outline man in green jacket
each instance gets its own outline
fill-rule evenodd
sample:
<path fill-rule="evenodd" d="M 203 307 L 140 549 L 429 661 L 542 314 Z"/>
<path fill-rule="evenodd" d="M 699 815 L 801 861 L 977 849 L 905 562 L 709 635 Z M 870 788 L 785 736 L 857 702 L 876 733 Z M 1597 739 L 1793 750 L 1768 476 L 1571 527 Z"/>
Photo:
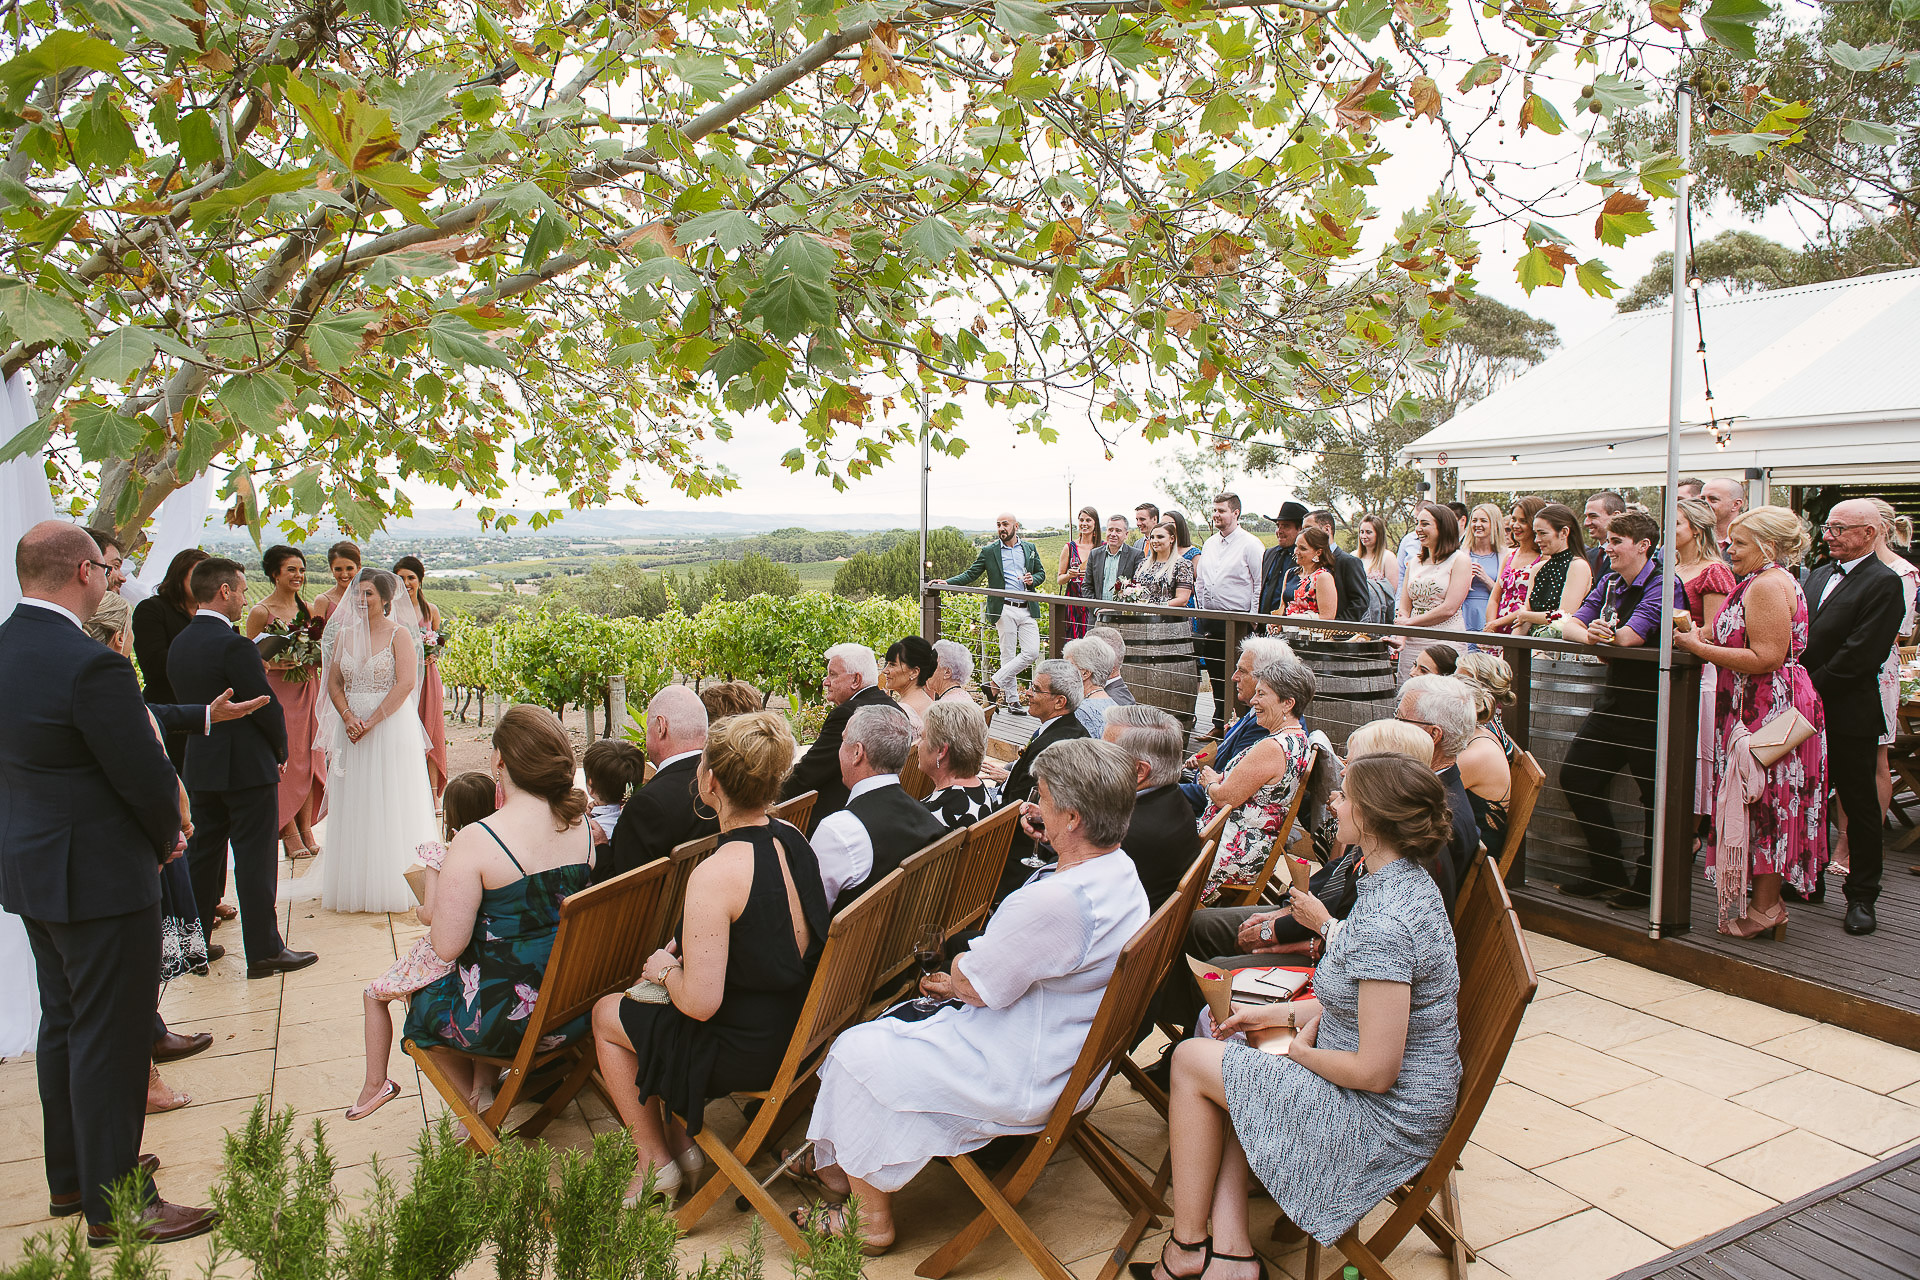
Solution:
<path fill-rule="evenodd" d="M 946 581 L 953 585 L 971 585 L 985 575 L 988 587 L 1001 590 L 1034 591 L 1044 580 L 1044 570 L 1034 544 L 1019 538 L 1020 523 L 1014 515 L 1004 512 L 996 519 L 997 541 L 982 548 L 971 567 Z M 1039 658 L 1039 634 L 1032 605 L 989 596 L 985 601 L 984 620 L 997 626 L 1002 664 L 991 679 L 1006 702 L 1018 709 L 1020 704 L 1017 676 Z"/>

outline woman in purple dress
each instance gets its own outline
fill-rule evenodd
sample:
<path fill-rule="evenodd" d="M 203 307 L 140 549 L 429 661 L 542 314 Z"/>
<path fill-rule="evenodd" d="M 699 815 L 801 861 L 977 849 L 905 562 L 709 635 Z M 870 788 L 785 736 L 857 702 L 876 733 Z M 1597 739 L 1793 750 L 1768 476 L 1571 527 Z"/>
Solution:
<path fill-rule="evenodd" d="M 1730 804 L 1731 790 L 1716 805 L 1716 839 L 1709 847 L 1707 867 L 1718 888 L 1720 932 L 1744 938 L 1782 927 L 1788 918 L 1781 896 L 1783 880 L 1804 893 L 1813 893 L 1828 855 L 1825 802 L 1828 784 L 1823 705 L 1799 659 L 1807 641 L 1808 610 L 1798 582 L 1784 566 L 1797 563 L 1811 542 L 1798 517 L 1784 508 L 1765 506 L 1739 515 L 1732 524 L 1727 559 L 1738 578 L 1709 635 L 1696 628 L 1676 632 L 1675 643 L 1718 667 L 1714 780 L 1717 794 L 1732 781 L 1746 803 Z M 1816 732 L 1764 770 L 1750 755 L 1745 736 L 1791 710 L 1799 710 Z"/>

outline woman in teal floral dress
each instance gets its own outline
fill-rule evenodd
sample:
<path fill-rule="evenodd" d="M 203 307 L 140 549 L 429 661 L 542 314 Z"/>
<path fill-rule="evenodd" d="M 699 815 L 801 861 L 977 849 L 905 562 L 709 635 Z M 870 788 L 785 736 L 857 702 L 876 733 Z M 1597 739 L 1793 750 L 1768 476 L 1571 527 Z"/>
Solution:
<path fill-rule="evenodd" d="M 1299 716 L 1314 695 L 1314 674 L 1297 659 L 1285 658 L 1257 669 L 1251 707 L 1257 720 L 1271 735 L 1238 757 L 1227 775 L 1203 767 L 1197 778 L 1210 800 L 1199 822 L 1204 831 L 1222 810 L 1233 810 L 1220 830 L 1218 851 L 1203 890 L 1202 903 L 1212 904 L 1223 888 L 1250 885 L 1266 862 L 1297 788 L 1308 783 L 1305 772 L 1310 747 Z"/>
<path fill-rule="evenodd" d="M 462 829 L 449 847 L 438 881 L 431 937 L 436 953 L 454 962 L 454 969 L 411 998 L 405 1033 L 416 1044 L 435 1047 L 439 1064 L 477 1105 L 480 1080 L 470 1053 L 510 1057 L 516 1050 L 539 993 L 565 897 L 587 886 L 590 842 L 586 796 L 573 785 L 575 760 L 570 741 L 551 711 L 518 704 L 501 716 L 494 733 L 491 770 L 503 799 L 493 816 Z M 557 1032 L 556 1044 L 586 1032 L 585 1015 Z"/>

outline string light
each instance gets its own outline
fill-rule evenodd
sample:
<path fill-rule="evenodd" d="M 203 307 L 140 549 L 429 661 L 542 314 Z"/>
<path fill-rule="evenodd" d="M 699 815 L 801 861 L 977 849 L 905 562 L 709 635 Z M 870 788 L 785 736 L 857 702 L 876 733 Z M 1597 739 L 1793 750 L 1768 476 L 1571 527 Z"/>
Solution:
<path fill-rule="evenodd" d="M 1722 424 L 1715 409 L 1704 329 L 1703 314 L 1700 293 L 1703 281 L 1697 271 L 1697 255 L 1694 245 L 1691 191 L 1684 210 L 1688 247 L 1689 265 L 1693 267 L 1688 284 L 1695 316 L 1698 341 L 1696 350 L 1701 360 L 1704 397 L 1709 413 L 1708 429 L 1718 450 L 1725 451 L 1730 440 L 1732 419 Z"/>

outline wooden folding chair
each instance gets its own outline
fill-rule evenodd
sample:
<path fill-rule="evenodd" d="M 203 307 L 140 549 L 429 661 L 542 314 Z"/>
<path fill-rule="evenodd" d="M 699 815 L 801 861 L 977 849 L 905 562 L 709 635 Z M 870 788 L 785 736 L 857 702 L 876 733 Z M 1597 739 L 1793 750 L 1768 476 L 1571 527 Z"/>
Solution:
<path fill-rule="evenodd" d="M 656 766 L 650 759 L 643 764 L 643 784 L 651 781 L 657 771 Z"/>
<path fill-rule="evenodd" d="M 1315 747 L 1309 750 L 1299 783 L 1290 802 L 1267 858 L 1253 881 L 1249 885 L 1222 884 L 1213 907 L 1245 907 L 1261 903 L 1282 856 L 1287 852 L 1320 749 Z"/>
<path fill-rule="evenodd" d="M 1498 854 L 1497 870 L 1504 881 L 1519 854 L 1533 812 L 1544 783 L 1544 773 L 1533 754 L 1523 750 L 1515 757 L 1508 802 L 1508 826 L 1503 845 Z"/>
<path fill-rule="evenodd" d="M 681 1231 L 690 1231 L 730 1187 L 750 1203 L 798 1255 L 808 1253 L 803 1236 L 747 1166 L 792 1122 L 796 1102 L 805 1102 L 831 1041 L 844 1027 L 864 1013 L 871 984 L 875 951 L 887 926 L 903 876 L 895 869 L 834 918 L 796 1027 L 772 1084 L 767 1089 L 735 1095 L 760 1102 L 740 1139 L 731 1148 L 706 1125 L 694 1138 L 714 1166 L 713 1174 L 676 1215 Z"/>
<path fill-rule="evenodd" d="M 772 817 L 782 820 L 804 833 L 808 830 L 810 819 L 818 797 L 817 791 L 808 791 L 795 796 L 774 806 L 769 812 Z"/>
<path fill-rule="evenodd" d="M 922 929 L 932 925 L 945 930 L 947 905 L 969 831 L 960 827 L 903 860 L 897 868 L 903 878 L 875 953 L 875 968 L 869 991 L 882 992 L 915 962 L 916 941 Z"/>
<path fill-rule="evenodd" d="M 1468 879 L 1456 910 L 1455 930 L 1461 980 L 1458 1013 L 1462 1075 L 1454 1119 L 1432 1158 L 1414 1180 L 1388 1197 L 1397 1206 L 1389 1218 L 1363 1242 L 1357 1228 L 1349 1231 L 1336 1244 L 1341 1254 L 1369 1280 L 1396 1280 L 1384 1261 L 1416 1226 L 1446 1255 L 1452 1280 L 1464 1280 L 1467 1265 L 1476 1256 L 1462 1233 L 1453 1173 L 1491 1094 L 1537 982 L 1518 919 L 1496 867 L 1483 858 Z M 1309 1238 L 1304 1273 L 1306 1280 L 1321 1280 L 1322 1249 Z"/>
<path fill-rule="evenodd" d="M 1133 1169 L 1126 1158 L 1099 1130 L 1086 1122 L 1116 1058 L 1133 1039 L 1160 977 L 1158 964 L 1185 933 L 1181 909 L 1192 902 L 1178 893 L 1162 905 L 1123 948 L 1081 1052 L 1043 1131 L 1022 1137 L 1019 1152 L 996 1178 L 983 1172 L 970 1154 L 951 1157 L 949 1161 L 982 1204 L 982 1212 L 916 1269 L 917 1276 L 942 1280 L 997 1227 L 1006 1231 L 1029 1262 L 1046 1280 L 1071 1280 L 1070 1273 L 1026 1223 L 1017 1208 L 1063 1143 L 1072 1144 L 1095 1174 L 1126 1208 L 1170 1216 L 1171 1210 Z M 1093 1097 L 1084 1110 L 1076 1110 L 1078 1101 L 1092 1089 Z"/>
<path fill-rule="evenodd" d="M 596 1057 L 590 1032 L 555 1048 L 541 1050 L 541 1040 L 587 1012 L 604 995 L 626 989 L 638 980 L 644 961 L 659 944 L 649 934 L 657 920 L 671 865 L 667 859 L 660 859 L 568 896 L 562 904 L 558 928 L 536 1000 L 513 1058 L 466 1054 L 477 1062 L 506 1071 L 485 1114 L 475 1111 L 462 1091 L 449 1079 L 430 1048 L 405 1040 L 404 1050 L 467 1129 L 468 1143 L 484 1153 L 492 1151 L 505 1135 L 504 1123 L 513 1107 L 539 1084 L 558 1081 L 537 1111 L 512 1130 L 513 1135 L 532 1140 L 571 1102 L 594 1070 Z"/>
<path fill-rule="evenodd" d="M 676 845 L 666 859 L 670 866 L 666 891 L 663 895 L 661 914 L 663 929 L 660 935 L 663 945 L 683 916 L 687 888 L 694 870 L 717 849 L 720 838 L 718 833 Z"/>
<path fill-rule="evenodd" d="M 986 757 L 1011 765 L 1020 755 L 1022 748 L 1004 740 L 989 737 L 986 746 Z"/>
<path fill-rule="evenodd" d="M 967 838 L 951 881 L 950 895 L 942 915 L 948 938 L 983 920 L 991 907 L 1017 826 L 1019 805 L 1010 803 L 967 828 Z"/>
<path fill-rule="evenodd" d="M 905 766 L 901 769 L 898 776 L 901 787 L 916 800 L 924 800 L 933 790 L 933 781 L 919 766 L 917 749 L 909 751 Z"/>

